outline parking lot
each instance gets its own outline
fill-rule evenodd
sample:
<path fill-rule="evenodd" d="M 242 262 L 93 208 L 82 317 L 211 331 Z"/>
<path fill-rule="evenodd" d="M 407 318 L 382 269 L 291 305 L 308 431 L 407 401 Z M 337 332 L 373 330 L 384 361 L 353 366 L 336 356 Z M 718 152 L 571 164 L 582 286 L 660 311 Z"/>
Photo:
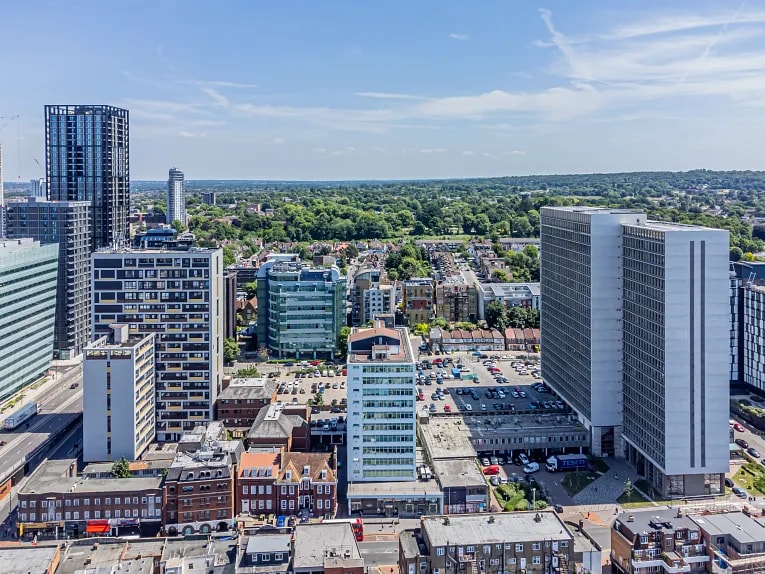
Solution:
<path fill-rule="evenodd" d="M 481 353 L 485 358 L 469 353 L 459 353 L 444 357 L 439 356 L 423 357 L 418 370 L 418 393 L 421 397 L 421 408 L 432 412 L 495 413 L 568 413 L 566 405 L 548 389 L 541 385 L 541 380 L 538 376 L 539 363 L 533 359 L 521 359 L 509 354 Z M 437 359 L 452 361 L 444 366 L 433 365 Z M 452 372 L 454 368 L 460 368 L 460 379 L 455 379 Z"/>

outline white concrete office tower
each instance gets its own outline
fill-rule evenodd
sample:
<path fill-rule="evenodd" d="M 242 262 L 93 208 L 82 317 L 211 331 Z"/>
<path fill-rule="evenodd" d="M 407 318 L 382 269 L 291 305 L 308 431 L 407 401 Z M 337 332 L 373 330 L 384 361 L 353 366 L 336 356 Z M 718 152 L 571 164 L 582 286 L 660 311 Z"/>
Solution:
<path fill-rule="evenodd" d="M 348 483 L 366 481 L 416 481 L 416 418 L 415 395 L 415 359 L 407 328 L 386 329 L 381 321 L 376 321 L 373 328 L 354 329 L 348 340 L 348 452 Z"/>
<path fill-rule="evenodd" d="M 540 273 L 542 377 L 574 410 L 591 435 L 591 451 L 597 455 L 619 455 L 623 452 L 619 444 L 622 420 L 621 331 L 621 297 L 622 281 L 620 240 L 622 224 L 635 224 L 646 219 L 646 215 L 638 211 L 583 207 L 544 207 L 541 212 L 541 252 Z"/>
<path fill-rule="evenodd" d="M 0 241 L 0 322 L 0 399 L 5 398 L 43 376 L 50 367 L 53 350 L 57 276 L 59 249 L 57 244 L 43 245 L 29 238 Z"/>
<path fill-rule="evenodd" d="M 624 225 L 621 243 L 623 254 L 623 360 L 624 410 L 623 433 L 627 457 L 663 496 L 698 496 L 724 493 L 723 478 L 729 467 L 729 436 L 728 432 L 730 307 L 729 286 L 729 231 L 650 221 Z"/>
<path fill-rule="evenodd" d="M 3 164 L 3 160 L 2 145 L 0 142 L 0 238 L 4 238 L 6 236 L 5 227 L 5 202 L 4 195 Z"/>
<path fill-rule="evenodd" d="M 170 168 L 167 186 L 167 224 L 172 224 L 173 221 L 178 220 L 187 225 L 187 218 L 185 204 L 185 188 L 184 173 L 176 168 Z"/>
<path fill-rule="evenodd" d="M 111 324 L 112 333 L 93 342 L 84 350 L 83 385 L 83 457 L 85 462 L 98 462 L 118 460 L 123 457 L 132 461 L 139 457 L 155 437 L 155 393 L 154 334 L 129 335 L 128 324 Z"/>
<path fill-rule="evenodd" d="M 178 440 L 183 432 L 213 420 L 213 407 L 221 386 L 223 366 L 223 270 L 222 249 L 183 248 L 173 249 L 104 249 L 93 253 L 92 303 L 93 307 L 92 320 L 94 337 L 108 334 L 111 323 L 127 323 L 131 335 L 155 333 L 156 367 L 156 416 L 157 438 L 160 442 Z"/>

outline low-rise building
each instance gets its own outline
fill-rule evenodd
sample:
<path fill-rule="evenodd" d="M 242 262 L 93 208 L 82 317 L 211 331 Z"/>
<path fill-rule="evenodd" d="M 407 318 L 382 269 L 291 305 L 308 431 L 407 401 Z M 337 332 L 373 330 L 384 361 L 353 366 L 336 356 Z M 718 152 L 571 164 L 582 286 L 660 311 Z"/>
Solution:
<path fill-rule="evenodd" d="M 245 436 L 263 408 L 275 402 L 277 397 L 277 383 L 274 379 L 260 378 L 236 378 L 232 380 L 223 379 L 224 389 L 219 393 L 216 403 L 216 419 L 224 425 L 231 433 L 233 438 L 241 438 Z"/>
<path fill-rule="evenodd" d="M 500 302 L 507 308 L 518 306 L 536 309 L 540 308 L 540 283 L 483 283 L 478 285 L 478 308 L 479 318 L 485 320 L 485 310 L 488 305 L 493 302 Z"/>
<path fill-rule="evenodd" d="M 765 523 L 762 518 L 756 519 L 742 512 L 730 512 L 717 514 L 707 514 L 690 517 L 701 529 L 701 540 L 692 539 L 681 546 L 680 551 L 683 558 L 681 564 L 692 565 L 700 559 L 699 553 L 705 549 L 710 555 L 710 562 L 701 562 L 710 566 L 713 562 L 724 574 L 746 574 L 765 571 Z"/>
<path fill-rule="evenodd" d="M 617 572 L 633 574 L 646 574 L 650 572 L 663 572 L 667 574 L 678 572 L 702 572 L 710 570 L 710 551 L 705 542 L 699 523 L 673 509 L 652 510 L 648 512 L 623 513 L 618 516 L 611 529 L 611 561 Z M 705 524 L 707 516 L 703 516 Z"/>
<path fill-rule="evenodd" d="M 57 546 L 29 547 L 11 547 L 0 549 L 0 571 L 4 574 L 55 574 L 61 561 L 61 547 Z"/>
<path fill-rule="evenodd" d="M 540 330 L 533 328 L 525 328 L 527 329 L 509 327 L 504 331 L 505 345 L 506 350 L 534 352 L 538 351 L 541 340 Z"/>
<path fill-rule="evenodd" d="M 263 514 L 284 514 L 331 518 L 336 513 L 338 484 L 336 462 L 336 453 L 309 453 L 287 452 L 282 450 L 275 452 L 253 452 L 244 454 L 238 469 L 237 494 L 237 512 L 254 515 Z"/>
<path fill-rule="evenodd" d="M 18 494 L 18 518 L 17 525 L 20 538 L 61 536 L 67 534 L 74 537 L 84 534 L 117 534 L 122 527 L 138 527 L 144 532 L 154 534 L 158 531 L 162 517 L 162 477 L 92 479 L 77 475 L 77 459 L 47 460 L 33 473 Z"/>
<path fill-rule="evenodd" d="M 468 275 L 456 274 L 445 278 L 436 284 L 436 298 L 435 313 L 437 318 L 442 318 L 450 322 L 468 322 L 475 323 L 478 318 L 478 288 Z"/>
<path fill-rule="evenodd" d="M 284 448 L 286 452 L 307 450 L 310 444 L 309 409 L 304 405 L 289 405 L 282 403 L 273 403 L 261 410 L 248 432 L 246 440 L 248 447 L 271 447 Z"/>
<path fill-rule="evenodd" d="M 406 323 L 410 328 L 414 328 L 415 325 L 423 323 L 428 324 L 434 315 L 434 291 L 432 278 L 413 278 L 403 281 L 403 312 Z"/>
<path fill-rule="evenodd" d="M 320 524 L 300 524 L 296 526 L 294 534 L 292 565 L 291 571 L 295 574 L 365 574 L 365 564 L 350 524 L 346 523 L 334 523 Z"/>
<path fill-rule="evenodd" d="M 244 550 L 236 570 L 237 574 L 287 574 L 291 560 L 292 535 L 288 532 L 284 532 L 278 529 L 262 529 L 247 537 L 244 544 Z"/>
<path fill-rule="evenodd" d="M 163 502 L 164 530 L 168 535 L 189 534 L 197 532 L 208 533 L 215 531 L 225 531 L 232 527 L 234 516 L 234 491 L 236 463 L 231 453 L 227 450 L 216 445 L 191 453 L 179 452 L 169 469 L 163 485 Z"/>
<path fill-rule="evenodd" d="M 399 571 L 408 574 L 423 572 L 440 573 L 470 571 L 491 574 L 507 572 L 535 572 L 552 574 L 573 571 L 573 537 L 563 520 L 553 511 L 536 511 L 495 514 L 470 514 L 443 516 L 422 516 L 419 536 L 412 531 L 402 534 L 399 544 Z"/>
<path fill-rule="evenodd" d="M 455 329 L 450 331 L 435 328 L 431 329 L 430 338 L 431 346 L 435 349 L 439 349 L 443 352 L 466 351 L 501 351 L 505 349 L 505 338 L 500 332 L 495 329 L 476 329 L 471 331 L 459 329 Z"/>

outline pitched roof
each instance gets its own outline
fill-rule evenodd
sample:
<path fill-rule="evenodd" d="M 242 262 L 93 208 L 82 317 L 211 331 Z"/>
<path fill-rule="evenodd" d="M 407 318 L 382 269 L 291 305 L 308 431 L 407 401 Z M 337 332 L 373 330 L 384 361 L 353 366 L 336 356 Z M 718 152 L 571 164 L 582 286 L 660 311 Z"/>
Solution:
<path fill-rule="evenodd" d="M 241 478 L 255 478 L 276 477 L 279 471 L 278 458 L 279 454 L 275 452 L 268 453 L 243 453 L 238 470 L 238 476 Z"/>
<path fill-rule="evenodd" d="M 290 481 L 297 482 L 303 477 L 303 468 L 307 466 L 310 468 L 310 477 L 313 481 L 336 482 L 337 480 L 336 473 L 330 465 L 332 454 L 322 453 L 284 452 L 282 460 L 282 468 L 279 474 L 279 481 L 286 481 L 286 471 L 291 469 L 291 476 Z M 326 478 L 321 479 L 321 470 L 327 470 Z"/>

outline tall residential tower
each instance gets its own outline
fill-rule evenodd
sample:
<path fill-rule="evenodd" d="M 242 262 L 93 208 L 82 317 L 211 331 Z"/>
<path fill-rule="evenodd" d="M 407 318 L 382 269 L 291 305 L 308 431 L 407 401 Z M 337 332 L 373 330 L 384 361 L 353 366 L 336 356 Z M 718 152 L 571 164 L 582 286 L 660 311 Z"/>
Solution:
<path fill-rule="evenodd" d="M 46 105 L 45 110 L 46 160 L 46 176 L 50 200 L 87 201 L 92 203 L 91 217 L 92 221 L 91 228 L 94 249 L 126 245 L 129 237 L 129 110 L 103 105 Z"/>
<path fill-rule="evenodd" d="M 176 220 L 181 221 L 185 226 L 187 223 L 187 218 L 185 206 L 185 188 L 184 173 L 176 168 L 170 168 L 167 186 L 167 224 L 171 224 Z"/>

